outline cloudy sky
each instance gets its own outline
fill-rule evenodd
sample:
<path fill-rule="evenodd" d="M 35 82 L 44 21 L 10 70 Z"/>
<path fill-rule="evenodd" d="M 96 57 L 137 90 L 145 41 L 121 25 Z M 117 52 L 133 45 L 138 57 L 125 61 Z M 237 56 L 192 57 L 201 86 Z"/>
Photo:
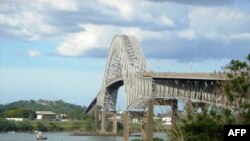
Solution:
<path fill-rule="evenodd" d="M 238 59 L 243 60 L 246 55 L 250 52 L 250 2 L 246 0 L 148 0 L 35 0 L 0 0 L 0 105 L 17 100 L 24 99 L 46 99 L 55 100 L 62 99 L 65 101 L 81 105 L 88 105 L 95 96 L 101 87 L 109 45 L 114 35 L 119 34 L 124 34 L 135 35 L 139 41 L 149 64 L 154 71 L 175 72 L 211 72 L 218 71 L 232 59 Z"/>

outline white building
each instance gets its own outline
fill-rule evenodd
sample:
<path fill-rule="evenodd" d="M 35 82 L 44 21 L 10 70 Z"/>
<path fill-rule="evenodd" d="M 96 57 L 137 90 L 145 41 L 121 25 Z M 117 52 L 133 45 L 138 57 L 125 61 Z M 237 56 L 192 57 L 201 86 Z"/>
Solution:
<path fill-rule="evenodd" d="M 133 118 L 132 121 L 132 123 L 139 123 L 140 122 L 138 118 Z"/>
<path fill-rule="evenodd" d="M 49 111 L 36 111 L 37 117 L 36 119 L 39 120 L 47 119 L 50 120 L 56 120 L 57 118 L 57 114 L 53 112 Z"/>
<path fill-rule="evenodd" d="M 27 119 L 23 118 L 6 118 L 6 120 L 13 121 L 23 121 Z"/>
<path fill-rule="evenodd" d="M 167 117 L 163 117 L 162 120 L 162 125 L 171 125 L 172 123 L 172 118 L 169 116 L 165 116 Z"/>

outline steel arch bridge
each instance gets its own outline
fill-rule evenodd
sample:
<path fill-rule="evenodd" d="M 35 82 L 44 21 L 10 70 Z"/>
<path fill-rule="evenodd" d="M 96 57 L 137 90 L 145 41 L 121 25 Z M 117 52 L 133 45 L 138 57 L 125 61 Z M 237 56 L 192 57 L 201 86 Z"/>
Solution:
<path fill-rule="evenodd" d="M 213 103 L 225 106 L 229 104 L 225 96 L 220 93 L 220 87 L 224 80 L 228 80 L 224 74 L 206 73 L 155 73 L 151 71 L 147 63 L 142 50 L 135 36 L 121 35 L 116 35 L 113 39 L 111 45 L 109 49 L 109 54 L 104 75 L 104 77 L 101 89 L 97 95 L 91 103 L 87 108 L 86 113 L 93 113 L 95 107 L 99 107 L 103 111 L 115 111 L 116 107 L 117 95 L 119 87 L 123 85 L 125 86 L 126 99 L 127 103 L 127 110 L 144 110 L 147 106 L 147 101 L 152 98 L 157 99 L 186 99 L 197 100 L 204 103 Z"/>

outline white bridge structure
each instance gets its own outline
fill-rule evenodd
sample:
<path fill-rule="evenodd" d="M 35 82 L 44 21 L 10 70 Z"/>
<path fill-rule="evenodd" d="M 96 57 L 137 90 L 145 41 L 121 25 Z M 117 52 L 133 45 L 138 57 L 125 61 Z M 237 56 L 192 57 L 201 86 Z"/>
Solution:
<path fill-rule="evenodd" d="M 222 94 L 220 88 L 223 82 L 227 80 L 226 74 L 204 73 L 155 73 L 149 68 L 142 50 L 135 36 L 121 35 L 116 35 L 113 39 L 109 50 L 109 54 L 104 75 L 104 77 L 101 89 L 97 95 L 87 108 L 86 113 L 95 115 L 97 120 L 101 118 L 101 128 L 100 132 L 105 132 L 105 114 L 112 112 L 115 113 L 117 100 L 118 89 L 123 85 L 125 86 L 125 90 L 127 106 L 127 111 L 143 111 L 147 111 L 146 116 L 144 133 L 143 138 L 148 141 L 152 140 L 152 130 L 153 122 L 152 118 L 153 114 L 153 105 L 161 104 L 159 105 L 167 104 L 172 105 L 173 112 L 177 110 L 177 103 L 179 99 L 193 100 L 209 104 L 218 104 L 224 106 L 228 106 L 229 104 L 226 97 Z M 129 112 L 126 111 L 124 121 L 124 139 L 128 140 L 129 133 L 128 128 L 128 120 Z M 113 132 L 116 133 L 116 120 L 113 121 Z"/>

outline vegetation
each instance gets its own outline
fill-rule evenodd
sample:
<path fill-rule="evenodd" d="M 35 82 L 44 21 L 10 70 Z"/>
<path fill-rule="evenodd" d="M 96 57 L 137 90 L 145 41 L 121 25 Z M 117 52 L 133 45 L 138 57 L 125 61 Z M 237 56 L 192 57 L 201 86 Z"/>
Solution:
<path fill-rule="evenodd" d="M 142 126 L 141 123 L 130 123 L 129 126 L 129 130 L 134 132 L 137 131 L 141 131 Z"/>
<path fill-rule="evenodd" d="M 47 120 L 42 121 L 34 120 L 19 122 L 9 121 L 5 119 L 0 119 L 0 132 L 17 131 L 29 131 L 36 130 L 45 132 L 48 131 L 71 131 L 94 131 L 95 129 L 94 123 L 93 121 L 88 119 L 86 120 L 69 121 L 65 122 L 57 121 L 45 121 Z"/>
<path fill-rule="evenodd" d="M 18 132 L 19 131 L 29 131 L 33 130 L 34 127 L 33 127 L 29 121 L 26 121 L 22 122 L 17 122 L 16 124 Z"/>
<path fill-rule="evenodd" d="M 36 113 L 34 111 L 27 109 L 13 108 L 12 108 L 5 110 L 3 113 L 3 117 L 10 118 L 27 118 L 34 119 L 36 115 Z"/>
<path fill-rule="evenodd" d="M 88 118 L 87 120 L 86 118 L 84 125 L 85 123 L 85 130 L 88 131 L 94 131 L 95 129 L 95 122 L 93 118 Z"/>
<path fill-rule="evenodd" d="M 237 124 L 250 124 L 250 54 L 248 54 L 246 61 L 232 60 L 229 65 L 228 64 L 225 68 L 226 72 L 231 80 L 230 82 L 225 85 L 224 90 L 227 95 L 229 100 L 234 106 L 234 114 Z"/>
<path fill-rule="evenodd" d="M 29 118 L 36 117 L 35 113 L 33 113 L 31 114 L 31 111 L 50 111 L 54 112 L 58 114 L 65 114 L 68 116 L 64 118 L 67 118 L 73 120 L 80 120 L 88 118 L 89 117 L 85 114 L 84 113 L 84 109 L 85 111 L 86 107 L 81 107 L 81 106 L 68 103 L 65 102 L 61 100 L 56 101 L 42 100 L 35 101 L 33 100 L 21 100 L 19 101 L 7 104 L 2 107 L 2 109 L 12 110 L 13 109 L 13 111 L 9 111 L 4 113 L 5 115 L 3 116 L 8 117 L 8 116 L 15 117 L 20 117 L 19 115 L 13 114 L 17 112 L 15 111 L 14 110 L 24 110 L 23 112 L 27 109 L 29 110 L 31 115 L 23 115 L 24 113 L 22 115 L 22 117 Z M 0 117 L 1 115 L 1 106 L 0 108 Z"/>
<path fill-rule="evenodd" d="M 42 122 L 38 122 L 37 125 L 37 129 L 40 131 L 44 132 L 48 131 L 47 125 L 46 127 Z"/>
<path fill-rule="evenodd" d="M 179 140 L 192 141 L 201 141 L 199 140 L 208 141 L 223 141 L 223 126 L 226 124 L 250 124 L 250 107 L 248 98 L 250 97 L 250 54 L 249 54 L 246 61 L 232 60 L 224 69 L 230 79 L 230 81 L 224 84 L 222 92 L 226 95 L 231 105 L 233 105 L 233 108 L 227 109 L 222 108 L 213 106 L 208 109 L 208 113 L 197 112 L 197 110 L 193 109 L 187 109 L 186 115 L 179 115 L 179 120 L 167 133 L 170 140 L 181 141 Z"/>
<path fill-rule="evenodd" d="M 15 102 L 4 105 L 0 105 L 0 132 L 15 131 L 29 131 L 33 130 L 46 131 L 70 131 L 74 130 L 87 131 L 94 131 L 94 121 L 91 117 L 87 116 L 84 112 L 85 108 L 77 105 L 67 103 L 60 100 L 59 101 L 37 100 L 39 101 L 29 100 L 23 100 Z M 34 112 L 39 110 L 46 110 L 54 112 L 58 114 L 64 114 L 67 116 L 63 118 L 69 119 L 69 121 L 64 122 L 58 121 L 38 120 L 34 120 L 36 117 L 36 113 Z M 4 118 L 25 118 L 24 121 L 20 122 L 9 121 Z"/>
<path fill-rule="evenodd" d="M 3 131 L 5 132 L 10 131 L 16 131 L 17 129 L 17 128 L 14 122 L 13 122 L 0 118 L 0 132 Z"/>

